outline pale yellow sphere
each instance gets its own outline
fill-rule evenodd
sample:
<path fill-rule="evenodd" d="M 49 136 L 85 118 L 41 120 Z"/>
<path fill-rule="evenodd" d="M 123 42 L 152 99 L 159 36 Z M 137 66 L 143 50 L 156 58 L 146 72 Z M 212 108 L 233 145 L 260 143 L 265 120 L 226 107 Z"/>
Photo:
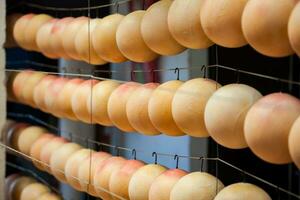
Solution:
<path fill-rule="evenodd" d="M 25 176 L 21 176 L 21 177 L 16 178 L 12 183 L 9 189 L 8 197 L 10 197 L 6 200 L 20 200 L 22 192 L 24 189 L 25 188 L 31 184 L 37 182 L 36 180 L 30 177 Z"/>
<path fill-rule="evenodd" d="M 110 80 L 104 80 L 106 81 L 101 81 L 95 85 L 93 87 L 92 93 L 89 94 L 87 102 L 87 106 L 88 112 L 92 117 L 93 122 L 95 122 L 101 125 L 106 126 L 112 126 L 113 124 L 110 119 L 108 113 L 108 101 L 113 91 L 120 85 L 118 82 Z"/>
<path fill-rule="evenodd" d="M 63 43 L 64 50 L 68 56 L 69 57 L 76 60 L 81 60 L 81 58 L 78 54 L 76 50 L 75 41 L 76 36 L 81 27 L 90 19 L 86 17 L 78 17 L 71 21 L 65 28 L 62 34 L 64 36 Z"/>
<path fill-rule="evenodd" d="M 83 147 L 75 143 L 67 143 L 62 145 L 54 151 L 51 155 L 49 165 L 50 163 L 50 170 L 52 175 L 60 181 L 66 183 L 67 181 L 65 175 L 65 167 L 68 160 L 74 153 L 82 149 Z"/>
<path fill-rule="evenodd" d="M 172 114 L 172 102 L 175 94 L 177 90 L 183 83 L 183 82 L 175 80 L 173 81 L 169 81 L 163 84 L 156 88 L 154 92 L 152 94 L 148 104 L 148 113 L 151 121 L 154 127 L 160 132 L 170 136 L 181 136 L 185 134 L 179 129 L 174 120 Z"/>
<path fill-rule="evenodd" d="M 54 59 L 59 58 L 59 52 L 54 51 L 54 49 L 50 46 L 52 45 L 50 39 L 48 38 L 51 38 L 52 30 L 58 19 L 52 19 L 41 26 L 37 33 L 36 37 L 36 41 L 39 51 L 44 55 L 49 58 L 50 58 Z"/>
<path fill-rule="evenodd" d="M 208 101 L 205 108 L 205 124 L 210 136 L 219 144 L 228 148 L 237 149 L 245 148 L 248 146 L 245 139 L 244 134 L 244 122 L 246 115 L 248 111 L 254 103 L 263 96 L 255 89 L 249 86 L 242 84 L 229 84 L 217 90 L 211 97 Z"/>
<path fill-rule="evenodd" d="M 300 28 L 299 24 L 300 18 L 300 3 L 298 3 L 294 8 L 289 18 L 288 29 L 288 34 L 290 43 L 293 49 L 297 54 L 300 58 Z"/>
<path fill-rule="evenodd" d="M 133 175 L 129 183 L 128 190 L 129 196 L 131 200 L 148 200 L 149 198 L 149 191 L 153 182 L 154 182 L 157 177 L 167 170 L 164 166 L 159 165 L 155 164 L 148 164 L 138 169 Z"/>
<path fill-rule="evenodd" d="M 118 63 L 123 62 L 127 60 L 122 54 L 118 48 L 116 40 L 116 34 L 118 27 L 124 16 L 119 14 L 112 14 L 102 19 L 101 21 L 96 27 L 92 33 L 92 43 L 95 50 L 98 55 L 103 59 L 109 62 L 116 63 Z"/>
<path fill-rule="evenodd" d="M 161 55 L 174 55 L 180 53 L 186 49 L 178 43 L 178 42 L 174 40 L 168 28 L 168 12 L 171 5 L 173 1 L 171 0 L 162 0 L 155 3 L 148 8 L 142 20 L 141 25 L 141 30 L 143 38 L 147 46 L 153 51 Z"/>
<path fill-rule="evenodd" d="M 130 82 L 122 84 L 113 91 L 110 96 L 108 101 L 108 105 L 107 110 L 108 108 L 108 114 L 110 119 L 115 126 L 121 130 L 127 132 L 134 131 L 134 129 L 131 125 L 128 119 L 126 109 L 126 105 L 130 97 L 133 93 L 141 84 L 134 82 Z"/>
<path fill-rule="evenodd" d="M 193 172 L 183 177 L 176 183 L 171 192 L 170 199 L 171 200 L 180 200 L 184 199 L 193 200 L 213 200 L 217 193 L 222 190 L 224 186 L 222 182 L 216 177 L 215 177 L 210 174 L 203 172 Z"/>
<path fill-rule="evenodd" d="M 33 200 L 37 199 L 44 194 L 50 192 L 50 189 L 46 186 L 40 183 L 33 183 L 24 188 L 21 194 L 20 200 Z"/>
<path fill-rule="evenodd" d="M 65 51 L 63 45 L 64 36 L 63 33 L 68 24 L 74 20 L 74 18 L 72 17 L 66 17 L 55 21 L 54 25 L 52 27 L 50 37 L 48 40 L 51 48 L 52 53 L 53 52 L 61 58 L 68 59 L 70 58 Z"/>
<path fill-rule="evenodd" d="M 274 57 L 282 57 L 287 56 L 293 54 L 293 51 L 289 42 L 288 33 L 288 23 L 289 17 L 292 11 L 298 0 L 263 0 L 265 1 L 257 0 L 250 0 L 246 6 L 242 18 L 242 27 L 244 35 L 249 44 L 257 51 L 264 55 Z"/>
<path fill-rule="evenodd" d="M 98 168 L 95 173 L 94 180 L 94 186 L 96 190 L 97 194 L 97 196 L 101 198 L 102 199 L 109 200 L 113 200 L 112 194 L 110 194 L 109 188 L 111 175 L 116 171 L 122 168 L 126 162 L 126 160 L 125 159 L 121 157 L 117 157 L 113 156 L 113 157 L 107 159 L 98 166 Z"/>
<path fill-rule="evenodd" d="M 246 183 L 237 183 L 228 186 L 221 190 L 218 194 L 214 199 L 215 200 L 262 200 L 271 200 L 271 197 L 262 189 L 252 184 Z"/>
<path fill-rule="evenodd" d="M 161 133 L 153 126 L 148 113 L 148 104 L 153 92 L 160 85 L 157 83 L 149 83 L 143 85 L 134 91 L 133 93 L 128 100 L 126 106 L 126 111 L 128 119 L 132 127 L 138 132 L 147 135 L 157 135 Z"/>
<path fill-rule="evenodd" d="M 181 85 L 174 95 L 172 102 L 172 115 L 174 119 L 176 124 L 182 131 L 188 135 L 196 137 L 208 137 L 208 133 L 205 126 L 204 117 L 204 113 L 205 107 L 207 102 L 211 96 L 221 85 L 211 79 L 197 78 L 188 81 Z"/>
<path fill-rule="evenodd" d="M 289 153 L 288 144 L 288 139 L 290 130 L 294 122 L 300 114 L 300 100 L 288 94 L 282 93 L 274 93 L 266 96 L 257 101 L 250 109 L 247 114 L 245 119 L 244 128 L 245 138 L 248 145 L 255 155 L 267 162 L 274 164 L 286 164 L 292 161 L 291 157 Z"/>
<path fill-rule="evenodd" d="M 20 72 L 19 72 L 13 77 L 12 84 L 11 88 L 12 88 L 13 95 L 16 100 L 21 103 L 24 103 L 24 99 L 22 94 L 25 83 L 28 78 L 32 76 L 35 72 L 31 70 L 25 70 Z"/>
<path fill-rule="evenodd" d="M 25 48 L 27 45 L 25 39 L 25 33 L 24 31 L 32 18 L 36 15 L 31 13 L 29 14 L 23 15 L 23 16 L 19 18 L 15 24 L 13 31 L 13 35 L 16 42 L 20 47 Z"/>
<path fill-rule="evenodd" d="M 247 44 L 247 42 L 244 37 L 242 30 L 241 23 L 242 16 L 244 8 L 248 1 L 249 0 L 208 0 L 210 1 L 205 1 L 203 6 L 201 10 L 201 14 L 200 18 L 203 29 L 208 38 L 210 39 L 218 45 L 230 48 L 234 48 L 243 46 Z"/>
<path fill-rule="evenodd" d="M 90 20 L 85 22 L 78 31 L 75 38 L 75 46 L 77 53 L 82 60 L 88 63 L 96 65 L 101 65 L 107 63 L 103 59 L 98 56 L 92 44 L 92 39 L 91 41 L 92 34 L 95 29 L 97 25 L 101 23 L 101 19 L 92 19 Z"/>
<path fill-rule="evenodd" d="M 24 30 L 21 30 L 24 32 L 25 46 L 26 49 L 29 50 L 39 51 L 39 49 L 36 40 L 37 34 L 39 30 L 44 24 L 52 19 L 54 19 L 50 16 L 45 14 L 39 14 L 37 15 L 36 15 L 29 21 Z"/>
<path fill-rule="evenodd" d="M 47 132 L 47 130 L 41 127 L 37 126 L 30 126 L 22 130 L 18 139 L 18 149 L 23 153 L 27 155 L 31 154 L 30 153 L 30 150 L 35 141 L 36 141 L 43 135 Z"/>
<path fill-rule="evenodd" d="M 179 169 L 171 169 L 164 172 L 154 180 L 154 181 L 151 185 L 149 192 L 149 200 L 170 200 L 170 194 L 172 190 L 175 185 L 181 178 L 187 174 L 188 173 L 184 171 Z"/>
<path fill-rule="evenodd" d="M 144 16 L 146 11 L 139 10 L 131 13 L 124 17 L 124 18 L 119 25 L 117 30 L 116 37 L 117 44 L 119 49 L 124 56 L 130 60 L 136 62 L 148 62 L 156 58 L 158 55 L 151 50 L 145 43 L 142 36 L 141 31 L 141 22 Z"/>
<path fill-rule="evenodd" d="M 168 24 L 169 30 L 172 35 L 177 42 L 182 45 L 188 48 L 196 49 L 200 49 L 207 48 L 214 44 L 206 35 L 203 30 L 201 23 L 199 19 L 200 17 L 201 9 L 205 1 L 206 0 L 174 0 L 169 10 L 168 17 Z"/>
<path fill-rule="evenodd" d="M 78 171 L 80 166 L 82 162 L 91 156 L 94 151 L 90 149 L 81 149 L 72 154 L 67 160 L 64 171 L 65 172 L 65 176 L 69 185 L 73 187 L 75 189 L 79 191 L 84 191 L 84 188 L 82 188 L 79 180 L 78 179 Z"/>
<path fill-rule="evenodd" d="M 300 151 L 299 142 L 298 144 L 300 137 L 299 131 L 300 129 L 300 118 L 299 116 L 295 122 L 294 122 L 289 134 L 289 138 L 288 142 L 289 150 L 291 157 L 296 166 L 300 169 Z"/>
<path fill-rule="evenodd" d="M 37 199 L 40 200 L 61 200 L 63 199 L 59 196 L 53 193 L 47 193 L 42 195 Z"/>

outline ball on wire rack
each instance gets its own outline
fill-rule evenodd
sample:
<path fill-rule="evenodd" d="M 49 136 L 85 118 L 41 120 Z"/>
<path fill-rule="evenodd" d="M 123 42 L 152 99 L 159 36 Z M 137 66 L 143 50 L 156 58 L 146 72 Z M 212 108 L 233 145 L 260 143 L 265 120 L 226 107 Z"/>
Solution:
<path fill-rule="evenodd" d="M 116 34 L 116 39 L 117 45 L 122 54 L 127 58 L 132 61 L 137 62 L 148 62 L 156 58 L 158 55 L 151 50 L 145 43 L 142 36 L 141 31 L 141 22 L 144 16 L 146 11 L 139 10 L 131 13 L 124 17 L 124 18 L 119 25 Z"/>
<path fill-rule="evenodd" d="M 20 200 L 27 200 L 38 199 L 38 198 L 46 193 L 48 193 L 50 192 L 50 188 L 40 183 L 33 183 L 25 187 L 21 193 Z"/>
<path fill-rule="evenodd" d="M 160 86 L 155 89 L 155 90 L 152 94 L 148 104 L 148 113 L 151 121 L 154 127 L 160 132 L 170 136 L 181 136 L 185 134 L 179 129 L 174 120 L 172 114 L 172 102 L 176 92 L 178 89 L 183 83 L 183 82 L 175 80 L 173 81 L 169 81 L 160 85 Z"/>
<path fill-rule="evenodd" d="M 188 48 L 197 49 L 202 49 L 207 48 L 214 44 L 205 34 L 202 27 L 201 23 L 199 19 L 200 17 L 201 9 L 205 1 L 203 0 L 184 0 L 186 1 L 178 0 L 174 0 L 169 10 L 168 15 L 168 27 L 170 32 L 176 41 L 180 44 Z"/>
<path fill-rule="evenodd" d="M 205 1 L 202 7 L 200 17 L 202 26 L 205 33 L 208 37 L 210 39 L 218 45 L 230 48 L 235 48 L 243 46 L 247 44 L 247 42 L 244 37 L 242 30 L 241 23 L 242 14 L 245 6 L 248 0 L 224 0 L 208 0 L 210 1 Z"/>
<path fill-rule="evenodd" d="M 293 8 L 298 1 L 296 0 L 250 0 L 247 4 L 244 10 L 242 18 L 242 27 L 244 35 L 249 44 L 257 51 L 264 55 L 272 57 L 282 57 L 287 56 L 293 54 L 293 51 L 289 42 L 287 27 L 288 29 L 288 20 Z"/>
<path fill-rule="evenodd" d="M 262 96 L 256 89 L 246 85 L 242 84 L 230 84 L 220 88 L 211 96 L 206 105 L 205 110 L 205 124 L 209 134 L 217 143 L 228 148 L 236 149 L 240 149 L 245 148 L 248 146 L 245 139 L 244 132 L 244 123 L 246 115 L 248 111 L 254 103 L 262 97 Z"/>
<path fill-rule="evenodd" d="M 288 142 L 289 150 L 291 157 L 296 166 L 300 169 L 300 148 L 298 142 L 300 138 L 299 129 L 300 131 L 300 118 L 299 116 L 295 122 L 294 122 L 289 134 L 289 138 Z"/>
<path fill-rule="evenodd" d="M 149 198 L 149 191 L 151 187 L 151 186 L 157 177 L 167 170 L 164 166 L 159 165 L 155 164 L 149 164 L 140 168 L 135 172 L 130 180 L 128 188 L 128 191 L 130 199 L 139 200 L 144 200 Z"/>
<path fill-rule="evenodd" d="M 226 187 L 218 193 L 214 200 L 229 200 L 227 199 L 234 200 L 241 200 L 239 199 L 248 200 L 254 200 L 252 199 L 261 200 L 271 200 L 271 197 L 262 189 L 252 184 L 246 183 L 236 183 Z"/>
<path fill-rule="evenodd" d="M 116 40 L 116 33 L 119 25 L 122 20 L 123 20 L 124 16 L 120 14 L 113 14 L 103 18 L 99 24 L 97 25 L 92 33 L 92 43 L 95 50 L 98 55 L 103 59 L 109 62 L 116 63 L 124 62 L 128 60 L 122 55 L 122 54 L 118 48 Z"/>
<path fill-rule="evenodd" d="M 262 98 L 255 103 L 250 109 L 247 114 L 245 119 L 244 128 L 245 138 L 247 143 L 250 148 L 258 157 L 267 162 L 274 164 L 286 164 L 292 162 L 291 157 L 289 153 L 288 144 L 288 140 L 290 129 L 292 125 L 296 119 L 300 114 L 300 100 L 288 94 L 282 93 L 272 93 Z"/>
<path fill-rule="evenodd" d="M 294 8 L 289 18 L 288 29 L 288 34 L 290 43 L 293 49 L 297 54 L 300 58 L 300 30 L 299 26 L 300 14 L 300 3 L 298 3 Z"/>
<path fill-rule="evenodd" d="M 23 16 L 19 18 L 15 24 L 15 25 L 13 29 L 13 35 L 16 42 L 21 48 L 26 48 L 27 46 L 25 39 L 25 33 L 24 31 L 32 18 L 36 15 L 31 13 L 29 14 L 23 15 Z"/>
<path fill-rule="evenodd" d="M 188 135 L 196 137 L 209 137 L 204 121 L 204 112 L 207 101 L 220 86 L 221 85 L 211 79 L 197 78 L 188 81 L 184 83 L 177 89 L 172 101 L 172 115 L 177 126 L 181 130 Z"/>
<path fill-rule="evenodd" d="M 168 15 L 169 9 L 173 1 L 169 0 L 163 0 L 155 3 L 150 6 L 147 10 L 142 20 L 141 25 L 141 32 L 144 40 L 147 46 L 153 51 L 158 54 L 163 55 L 174 55 L 182 52 L 186 49 L 179 44 L 176 40 L 174 40 L 168 28 Z"/>
<path fill-rule="evenodd" d="M 222 190 L 224 186 L 222 182 L 216 177 L 215 177 L 210 174 L 202 172 L 194 172 L 189 174 L 188 174 L 183 177 L 176 183 L 171 192 L 170 199 L 171 200 L 183 200 L 181 199 L 197 200 L 201 199 L 202 200 L 209 200 L 214 199 L 214 198 L 218 192 Z"/>

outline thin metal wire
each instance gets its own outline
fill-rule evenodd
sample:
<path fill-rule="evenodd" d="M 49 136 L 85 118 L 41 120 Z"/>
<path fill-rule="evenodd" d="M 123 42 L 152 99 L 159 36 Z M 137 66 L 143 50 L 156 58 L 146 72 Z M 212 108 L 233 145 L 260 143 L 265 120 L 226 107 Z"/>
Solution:
<path fill-rule="evenodd" d="M 115 6 L 116 3 L 115 2 L 108 4 L 101 5 L 88 7 L 72 8 L 56 7 L 44 6 L 39 4 L 29 3 L 23 2 L 25 3 L 21 4 L 26 6 L 43 10 L 56 11 L 82 11 L 93 10 L 103 8 L 114 6 Z M 119 1 L 117 0 L 117 3 L 118 5 L 127 3 L 133 0 L 123 0 Z"/>
<path fill-rule="evenodd" d="M 236 170 L 248 176 L 274 188 L 289 195 L 298 199 L 300 199 L 300 195 L 298 195 L 276 185 L 253 174 L 246 171 L 218 157 L 212 158 L 214 157 L 193 156 L 182 155 L 166 153 L 156 152 L 152 152 L 136 149 L 134 148 L 122 147 L 118 145 L 114 145 L 100 142 L 90 139 L 79 136 L 72 134 L 73 136 L 71 137 L 75 137 L 84 141 L 88 140 L 87 141 L 94 144 L 111 148 L 125 151 L 130 152 L 137 152 L 142 153 L 146 155 L 153 155 L 151 156 L 155 158 L 154 162 L 157 162 L 157 157 L 160 156 L 168 157 L 172 159 L 176 156 L 180 159 L 182 158 L 186 159 L 195 160 L 200 160 L 202 166 L 204 160 L 208 161 L 212 161 L 219 162 Z M 38 123 L 42 121 L 33 116 L 31 116 L 30 119 L 33 120 L 37 119 L 36 122 Z M 53 127 L 52 125 L 45 123 L 47 122 L 42 122 L 42 125 L 45 125 L 45 127 Z M 29 115 L 18 114 L 14 116 L 25 117 L 27 117 L 31 115 Z M 10 115 L 13 113 L 7 113 Z M 56 130 L 58 130 L 57 127 Z M 200 167 L 203 168 L 203 166 Z"/>
<path fill-rule="evenodd" d="M 248 71 L 244 70 L 242 70 L 239 68 L 235 68 L 216 64 L 214 65 L 187 67 L 178 67 L 166 69 L 147 70 L 134 70 L 130 72 L 133 73 L 145 73 L 164 72 L 182 70 L 197 70 L 205 68 L 216 68 L 216 69 L 220 68 L 231 71 L 235 71 L 235 72 L 249 75 L 271 80 L 283 82 L 282 83 L 292 84 L 300 86 L 300 82 L 287 79 L 284 79 L 272 76 L 262 74 Z M 86 74 L 66 73 L 62 73 L 50 72 L 40 71 L 40 72 L 58 75 L 75 76 L 83 77 L 88 78 L 92 78 L 100 80 L 111 80 L 95 76 L 91 74 Z M 53 68 L 58 68 L 57 66 L 40 63 L 36 62 L 28 61 L 24 61 L 22 62 L 9 62 L 8 61 L 7 66 L 16 65 L 24 63 L 42 67 Z M 111 73 L 121 73 L 117 71 L 106 70 L 94 70 L 94 72 Z M 6 71 L 12 71 L 19 72 L 23 70 L 21 69 L 6 69 Z M 116 80 L 115 81 L 121 82 L 125 82 L 127 81 Z"/>

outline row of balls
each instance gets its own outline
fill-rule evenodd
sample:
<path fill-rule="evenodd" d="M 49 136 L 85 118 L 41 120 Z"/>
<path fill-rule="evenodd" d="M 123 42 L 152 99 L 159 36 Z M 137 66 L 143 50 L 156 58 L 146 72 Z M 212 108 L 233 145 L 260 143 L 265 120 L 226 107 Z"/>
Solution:
<path fill-rule="evenodd" d="M 51 192 L 50 188 L 34 179 L 34 178 L 26 176 L 22 176 L 21 174 L 12 174 L 5 178 L 5 200 L 62 200 L 62 198 L 56 194 Z"/>
<path fill-rule="evenodd" d="M 176 80 L 166 82 L 162 84 L 154 83 L 141 84 L 134 82 L 128 82 L 121 84 L 112 80 L 101 81 L 64 78 L 33 71 L 25 71 L 12 75 L 8 82 L 8 87 L 10 98 L 22 103 L 35 107 L 59 117 L 90 123 L 96 123 L 106 126 L 115 126 L 125 132 L 137 132 L 147 135 L 157 135 L 161 133 L 171 136 L 181 136 L 185 134 L 196 137 L 206 137 L 210 136 L 218 143 L 228 148 L 239 149 L 249 147 L 260 158 L 268 162 L 276 164 L 285 164 L 294 161 L 300 168 L 300 149 L 298 145 L 300 124 L 300 100 L 290 95 L 283 93 L 273 93 L 264 97 L 255 89 L 244 84 L 230 84 L 222 87 L 216 82 L 210 79 L 198 78 L 184 82 Z"/>
<path fill-rule="evenodd" d="M 11 141 L 17 141 L 17 146 L 11 143 L 12 147 L 31 157 L 35 166 L 42 170 L 54 175 L 59 180 L 69 184 L 75 189 L 79 191 L 86 192 L 94 196 L 109 200 L 115 199 L 146 200 L 181 200 L 185 199 L 194 200 L 215 200 L 238 199 L 249 200 L 256 199 L 269 200 L 271 199 L 265 191 L 254 185 L 246 183 L 239 183 L 231 185 L 225 188 L 221 181 L 212 175 L 204 172 L 197 172 L 189 173 L 180 169 L 170 169 L 158 164 L 145 164 L 144 162 L 136 160 L 128 160 L 119 156 L 114 156 L 105 152 L 97 152 L 48 133 L 44 128 L 27 124 L 14 123 L 9 136 Z"/>
<path fill-rule="evenodd" d="M 299 0 L 267 0 L 263 2 L 259 0 L 242 0 L 238 1 L 222 0 L 162 0 L 150 6 L 146 11 L 141 10 L 135 11 L 125 16 L 118 14 L 113 14 L 101 19 L 90 19 L 86 17 L 56 19 L 44 14 L 35 15 L 31 14 L 24 15 L 14 14 L 8 18 L 8 35 L 12 33 L 18 45 L 28 50 L 40 51 L 50 58 L 61 58 L 81 60 L 94 64 L 103 64 L 107 62 L 119 63 L 128 60 L 139 62 L 146 62 L 154 59 L 159 55 L 174 55 L 183 51 L 187 48 L 206 48 L 215 43 L 225 47 L 240 47 L 249 44 L 259 52 L 265 55 L 275 57 L 282 57 L 290 55 L 296 51 L 300 56 L 300 31 L 299 24 L 300 18 L 298 14 L 300 10 L 300 3 L 296 6 Z M 8 41 L 13 41 L 12 37 L 8 37 Z"/>

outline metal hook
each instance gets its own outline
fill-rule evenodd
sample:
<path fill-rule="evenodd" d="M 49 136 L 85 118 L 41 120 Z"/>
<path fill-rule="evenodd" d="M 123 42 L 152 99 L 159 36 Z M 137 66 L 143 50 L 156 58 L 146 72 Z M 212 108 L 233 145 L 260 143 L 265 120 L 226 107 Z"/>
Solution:
<path fill-rule="evenodd" d="M 202 156 L 198 159 L 201 161 L 200 168 L 200 172 L 203 172 L 204 161 L 204 157 Z"/>
<path fill-rule="evenodd" d="M 136 149 L 132 149 L 132 155 L 134 160 L 136 160 Z"/>
<path fill-rule="evenodd" d="M 180 69 L 177 67 L 176 66 L 174 73 L 177 74 L 177 80 L 181 79 L 180 78 Z"/>
<path fill-rule="evenodd" d="M 179 163 L 179 156 L 177 154 L 174 156 L 174 160 L 176 160 L 176 169 L 178 169 Z"/>
<path fill-rule="evenodd" d="M 204 73 L 203 78 L 206 78 L 207 74 L 207 68 L 204 64 L 201 68 L 201 72 L 205 71 L 204 72 L 203 75 Z"/>
<path fill-rule="evenodd" d="M 133 69 L 131 72 L 131 81 L 135 81 L 135 71 Z"/>
<path fill-rule="evenodd" d="M 152 158 L 153 157 L 156 159 L 154 160 L 155 162 L 153 163 L 157 164 L 157 160 L 158 156 L 156 152 L 153 152 L 152 154 Z"/>

